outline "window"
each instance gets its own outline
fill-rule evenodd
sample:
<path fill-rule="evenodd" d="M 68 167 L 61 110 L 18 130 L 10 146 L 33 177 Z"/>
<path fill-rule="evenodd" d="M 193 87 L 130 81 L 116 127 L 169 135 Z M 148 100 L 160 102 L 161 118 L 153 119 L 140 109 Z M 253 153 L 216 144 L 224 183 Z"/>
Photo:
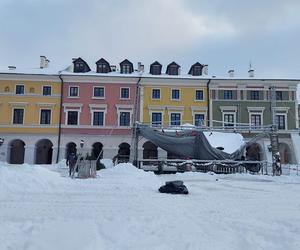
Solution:
<path fill-rule="evenodd" d="M 195 97 L 196 100 L 203 100 L 203 91 L 201 90 L 196 90 Z"/>
<path fill-rule="evenodd" d="M 262 116 L 259 114 L 251 114 L 250 119 L 251 119 L 250 124 L 251 122 L 251 127 L 252 127 L 256 128 L 261 126 L 262 124 Z"/>
<path fill-rule="evenodd" d="M 194 115 L 195 121 L 194 119 L 195 122 L 195 126 L 203 126 L 204 124 L 204 114 L 195 114 L 195 117 Z"/>
<path fill-rule="evenodd" d="M 224 98 L 225 100 L 229 100 L 233 99 L 233 91 L 231 90 L 224 90 Z"/>
<path fill-rule="evenodd" d="M 83 62 L 80 62 L 75 64 L 76 72 L 83 72 L 85 68 L 85 66 Z"/>
<path fill-rule="evenodd" d="M 162 124 L 162 113 L 155 112 L 153 113 L 152 114 L 152 126 L 155 127 L 160 127 Z"/>
<path fill-rule="evenodd" d="M 179 113 L 171 113 L 171 126 L 177 126 L 179 125 L 180 127 L 181 121 L 181 114 Z"/>
<path fill-rule="evenodd" d="M 93 112 L 93 125 L 96 126 L 103 126 L 104 122 L 104 112 L 100 112 L 96 111 L 98 112 Z"/>
<path fill-rule="evenodd" d="M 121 88 L 121 98 L 124 99 L 129 99 L 129 88 Z"/>
<path fill-rule="evenodd" d="M 281 91 L 276 91 L 276 100 L 283 100 L 283 92 Z"/>
<path fill-rule="evenodd" d="M 250 100 L 259 100 L 259 91 L 250 91 Z"/>
<path fill-rule="evenodd" d="M 108 73 L 109 69 L 108 70 L 108 65 L 104 64 L 98 64 L 98 72 L 101 73 Z"/>
<path fill-rule="evenodd" d="M 24 116 L 24 109 L 14 109 L 13 112 L 13 124 L 23 124 Z"/>
<path fill-rule="evenodd" d="M 178 75 L 178 70 L 177 66 L 170 66 L 169 69 L 169 75 Z"/>
<path fill-rule="evenodd" d="M 235 120 L 234 119 L 234 114 L 224 114 L 224 126 L 227 127 L 233 127 L 234 125 Z"/>
<path fill-rule="evenodd" d="M 172 92 L 172 99 L 175 100 L 179 100 L 180 98 L 180 90 L 176 89 L 173 89 Z"/>
<path fill-rule="evenodd" d="M 278 127 L 278 129 L 286 129 L 285 120 L 285 115 L 276 115 L 275 120 L 276 124 Z"/>
<path fill-rule="evenodd" d="M 160 99 L 160 89 L 152 89 L 152 99 Z"/>
<path fill-rule="evenodd" d="M 152 74 L 155 75 L 160 75 L 161 73 L 161 68 L 160 70 L 161 66 L 159 65 L 153 65 L 152 68 Z"/>
<path fill-rule="evenodd" d="M 130 74 L 131 73 L 130 70 L 130 65 L 128 64 L 127 64 L 123 65 L 122 69 L 123 68 L 122 72 L 125 74 Z"/>
<path fill-rule="evenodd" d="M 69 96 L 72 97 L 77 97 L 78 95 L 78 87 L 76 86 L 77 87 L 73 86 L 69 88 Z"/>
<path fill-rule="evenodd" d="M 42 109 L 41 111 L 40 120 L 40 124 L 50 124 L 51 120 L 51 110 L 46 109 Z"/>
<path fill-rule="evenodd" d="M 130 126 L 130 112 L 120 112 L 120 116 L 119 120 L 120 118 L 119 122 L 120 126 Z"/>
<path fill-rule="evenodd" d="M 67 114 L 67 125 L 78 125 L 78 111 L 68 111 Z"/>
<path fill-rule="evenodd" d="M 94 91 L 93 96 L 95 97 L 104 98 L 104 87 L 94 87 Z"/>
<path fill-rule="evenodd" d="M 193 73 L 194 76 L 198 76 L 202 75 L 202 67 L 200 66 L 194 66 Z"/>
<path fill-rule="evenodd" d="M 22 95 L 23 93 L 24 95 L 24 85 L 16 85 L 16 94 Z"/>
<path fill-rule="evenodd" d="M 43 94 L 44 96 L 51 95 L 51 86 L 43 86 Z"/>

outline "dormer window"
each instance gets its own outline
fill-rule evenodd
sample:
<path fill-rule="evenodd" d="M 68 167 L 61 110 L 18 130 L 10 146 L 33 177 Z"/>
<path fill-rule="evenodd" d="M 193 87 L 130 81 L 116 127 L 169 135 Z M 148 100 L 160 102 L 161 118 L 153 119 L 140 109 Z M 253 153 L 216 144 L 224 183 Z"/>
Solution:
<path fill-rule="evenodd" d="M 96 62 L 97 73 L 106 73 L 111 72 L 110 64 L 104 59 L 102 58 Z"/>
<path fill-rule="evenodd" d="M 129 74 L 133 72 L 133 64 L 129 61 L 126 59 L 124 61 L 120 63 L 121 74 Z"/>
<path fill-rule="evenodd" d="M 130 65 L 129 64 L 125 64 L 124 66 L 123 64 L 122 71 L 124 74 L 128 74 L 131 73 L 130 70 Z"/>
<path fill-rule="evenodd" d="M 83 59 L 79 58 L 78 58 L 73 61 L 74 67 L 74 73 L 82 73 L 89 72 L 90 70 L 89 66 L 88 65 Z"/>
<path fill-rule="evenodd" d="M 161 75 L 161 73 L 162 65 L 158 62 L 156 61 L 150 65 L 150 74 L 155 75 Z"/>
<path fill-rule="evenodd" d="M 75 66 L 77 72 L 83 72 L 84 70 L 84 64 L 82 63 L 76 63 Z"/>
<path fill-rule="evenodd" d="M 179 69 L 180 67 L 177 63 L 173 62 L 167 66 L 166 74 L 171 75 L 179 75 Z"/>
<path fill-rule="evenodd" d="M 193 64 L 190 69 L 188 73 L 189 74 L 195 76 L 201 76 L 202 74 L 203 67 L 206 65 L 203 65 L 198 62 L 194 64 Z"/>

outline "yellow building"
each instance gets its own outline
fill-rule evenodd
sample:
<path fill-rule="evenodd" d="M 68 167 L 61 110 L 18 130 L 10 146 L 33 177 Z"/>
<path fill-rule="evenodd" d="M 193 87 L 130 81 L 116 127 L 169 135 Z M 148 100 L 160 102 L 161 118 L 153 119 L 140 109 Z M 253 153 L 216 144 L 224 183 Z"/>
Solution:
<path fill-rule="evenodd" d="M 50 163 L 56 159 L 56 148 L 58 136 L 61 92 L 61 84 L 57 74 L 45 73 L 46 69 L 38 69 L 34 72 L 20 72 L 15 69 L 11 70 L 0 72 L 0 133 L 2 138 L 4 138 L 4 144 L 0 150 L 0 159 L 12 163 Z"/>
<path fill-rule="evenodd" d="M 178 126 L 186 124 L 190 124 L 198 126 L 207 125 L 208 100 L 207 95 L 207 85 L 209 80 L 205 79 L 185 78 L 170 78 L 162 76 L 163 77 L 155 77 L 143 78 L 141 84 L 140 121 L 151 126 L 161 126 L 165 127 L 174 126 Z"/>

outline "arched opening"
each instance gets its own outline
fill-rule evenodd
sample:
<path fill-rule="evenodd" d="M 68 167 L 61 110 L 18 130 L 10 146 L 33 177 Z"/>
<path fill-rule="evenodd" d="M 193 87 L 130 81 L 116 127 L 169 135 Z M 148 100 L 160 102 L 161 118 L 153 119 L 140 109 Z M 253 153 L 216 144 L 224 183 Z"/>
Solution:
<path fill-rule="evenodd" d="M 118 156 L 118 163 L 123 162 L 128 162 L 130 157 L 130 146 L 129 144 L 124 142 L 119 145 Z"/>
<path fill-rule="evenodd" d="M 291 156 L 291 151 L 289 146 L 285 143 L 279 143 L 279 150 L 281 162 L 283 164 L 290 164 L 292 163 Z"/>
<path fill-rule="evenodd" d="M 17 139 L 12 141 L 9 143 L 9 158 L 8 162 L 11 164 L 22 164 L 24 163 L 25 149 L 25 143 L 21 140 Z"/>
<path fill-rule="evenodd" d="M 149 141 L 148 141 L 143 144 L 143 159 L 157 159 L 158 157 L 158 153 L 157 146 L 151 142 Z M 144 162 L 143 164 L 145 165 L 150 164 L 152 163 L 148 162 Z"/>
<path fill-rule="evenodd" d="M 67 160 L 67 156 L 72 152 L 75 152 L 73 153 L 77 154 L 77 147 L 75 143 L 73 142 L 69 142 L 66 146 L 65 157 Z"/>
<path fill-rule="evenodd" d="M 35 146 L 35 164 L 52 164 L 53 145 L 51 141 L 47 139 L 42 139 L 37 142 Z"/>
<path fill-rule="evenodd" d="M 104 158 L 103 157 L 103 144 L 99 142 L 97 142 L 92 145 L 92 150 L 91 155 L 93 160 L 96 160 L 100 153 L 100 159 Z"/>
<path fill-rule="evenodd" d="M 247 147 L 246 148 L 246 160 L 257 161 L 261 161 L 263 157 L 262 156 L 262 152 L 261 147 L 258 143 L 254 143 L 252 144 Z"/>

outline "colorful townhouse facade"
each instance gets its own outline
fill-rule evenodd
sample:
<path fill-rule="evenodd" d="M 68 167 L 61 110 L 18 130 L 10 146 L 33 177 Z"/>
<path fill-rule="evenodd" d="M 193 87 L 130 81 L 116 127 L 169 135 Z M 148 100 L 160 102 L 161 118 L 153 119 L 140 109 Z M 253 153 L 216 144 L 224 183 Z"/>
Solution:
<path fill-rule="evenodd" d="M 191 66 L 188 74 L 180 75 L 180 67 L 177 63 L 173 62 L 168 65 L 165 74 L 162 71 L 162 65 L 156 61 L 150 65 L 150 69 L 149 74 L 143 74 L 140 87 L 140 121 L 152 127 L 174 127 L 194 125 L 198 127 L 207 126 L 208 111 L 207 84 L 209 80 L 204 73 L 206 65 L 203 65 L 198 62 Z M 162 150 L 148 140 L 141 140 L 139 147 L 140 151 L 139 155 L 144 159 L 159 158 L 175 158 L 178 157 Z"/>
<path fill-rule="evenodd" d="M 17 164 L 28 163 L 45 164 L 55 162 L 57 151 L 60 105 L 60 82 L 55 72 L 50 72 L 47 70 L 39 69 L 27 71 L 16 71 L 13 67 L 12 69 L 0 72 L 0 134 L 4 141 L 3 145 L 0 148 L 0 160 Z"/>
<path fill-rule="evenodd" d="M 242 131 L 243 136 L 247 140 L 262 132 L 264 125 L 277 124 L 279 131 L 280 152 L 284 163 L 300 163 L 297 149 L 300 148 L 297 100 L 296 97 L 297 79 L 262 79 L 254 77 L 254 72 L 250 70 L 247 78 L 237 78 L 231 70 L 228 78 L 208 77 L 207 66 L 198 62 L 192 65 L 186 74 L 180 73 L 180 66 L 175 62 L 170 63 L 163 72 L 163 65 L 156 61 L 150 65 L 149 70 L 139 63 L 137 70 L 127 58 L 116 67 L 101 57 L 91 68 L 82 58 L 73 59 L 71 66 L 64 70 L 51 71 L 42 64 L 38 70 L 23 71 L 13 68 L 9 70 L 0 71 L 0 137 L 5 140 L 0 149 L 0 160 L 12 163 L 26 163 L 49 164 L 65 159 L 70 151 L 80 152 L 93 158 L 118 158 L 124 161 L 132 160 L 133 152 L 133 142 L 132 127 L 135 120 L 153 127 L 162 127 L 195 126 L 236 132 L 239 126 L 251 127 L 248 132 Z M 177 157 L 159 148 L 149 141 L 141 137 L 138 144 L 138 159 L 173 158 Z M 269 138 L 255 145 L 262 159 L 270 161 Z"/>
<path fill-rule="evenodd" d="M 210 96 L 209 105 L 211 110 L 209 119 L 212 126 L 234 131 L 246 126 L 250 127 L 249 131 L 242 131 L 243 138 L 249 139 L 259 133 L 263 132 L 266 125 L 277 124 L 279 139 L 279 150 L 281 155 L 282 163 L 294 164 L 298 162 L 297 155 L 298 132 L 299 124 L 297 119 L 298 115 L 296 91 L 299 80 L 287 79 L 265 79 L 255 78 L 253 70 L 249 70 L 249 78 L 240 78 L 234 77 L 232 71 L 229 72 L 229 77 L 225 78 L 212 78 L 209 85 Z M 258 144 L 254 145 L 259 152 L 261 160 L 266 160 L 271 161 L 271 154 L 269 151 L 270 139 L 267 137 Z"/>
<path fill-rule="evenodd" d="M 91 71 L 87 63 L 83 59 L 79 58 L 73 61 L 73 67 L 68 71 L 61 72 L 61 77 L 63 84 L 61 122 L 61 149 L 59 159 L 65 158 L 69 151 L 76 151 L 79 149 L 80 141 L 84 142 L 84 153 L 89 155 L 96 159 L 100 153 L 101 158 L 112 158 L 119 153 L 119 158 L 123 158 L 128 161 L 130 156 L 130 148 L 132 137 L 132 129 L 135 109 L 136 89 L 138 79 L 137 74 L 134 74 L 132 63 L 127 60 L 121 63 L 121 69 L 127 73 L 112 72 L 109 64 L 105 59 L 100 59 L 96 64 L 96 71 Z"/>

